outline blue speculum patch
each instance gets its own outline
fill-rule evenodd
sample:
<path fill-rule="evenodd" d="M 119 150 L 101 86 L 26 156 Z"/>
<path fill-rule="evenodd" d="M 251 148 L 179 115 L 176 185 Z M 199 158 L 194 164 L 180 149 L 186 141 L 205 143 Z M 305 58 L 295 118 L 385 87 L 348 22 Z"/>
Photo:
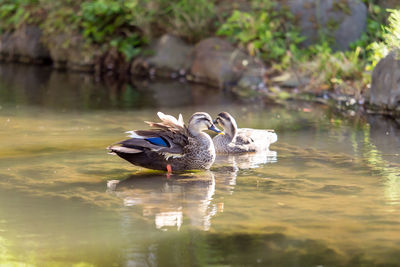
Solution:
<path fill-rule="evenodd" d="M 151 143 L 155 145 L 166 147 L 168 147 L 168 145 L 163 138 L 159 137 L 153 137 L 152 138 L 148 138 L 144 139 Z"/>

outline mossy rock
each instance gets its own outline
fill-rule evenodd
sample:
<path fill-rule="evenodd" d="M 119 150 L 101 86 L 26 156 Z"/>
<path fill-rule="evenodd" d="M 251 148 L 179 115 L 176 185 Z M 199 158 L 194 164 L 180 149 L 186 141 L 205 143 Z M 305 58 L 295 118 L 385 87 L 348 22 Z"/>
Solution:
<path fill-rule="evenodd" d="M 384 110 L 400 111 L 400 52 L 398 51 L 392 51 L 389 55 L 379 61 L 379 62 L 374 69 L 372 75 L 372 81 L 370 90 L 367 93 L 366 97 L 369 101 L 369 103 L 379 109 Z"/>
<path fill-rule="evenodd" d="M 50 56 L 49 51 L 45 45 L 42 41 L 42 31 L 38 26 L 34 25 L 23 25 L 16 30 L 12 32 L 7 32 L 0 36 L 0 53 L 3 59 L 6 59 L 12 61 L 29 62 L 39 62 L 46 61 L 50 60 Z"/>
<path fill-rule="evenodd" d="M 317 43 L 322 36 L 331 41 L 333 50 L 348 50 L 349 44 L 359 39 L 366 29 L 367 17 L 367 9 L 364 3 L 359 0 L 326 0 L 322 1 L 318 0 L 292 0 L 285 3 L 297 19 L 301 32 L 306 38 L 303 43 L 306 46 Z"/>

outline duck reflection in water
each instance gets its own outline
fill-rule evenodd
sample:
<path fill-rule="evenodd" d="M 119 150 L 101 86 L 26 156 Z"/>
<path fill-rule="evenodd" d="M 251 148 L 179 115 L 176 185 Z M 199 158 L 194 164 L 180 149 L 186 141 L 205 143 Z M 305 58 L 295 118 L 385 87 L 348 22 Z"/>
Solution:
<path fill-rule="evenodd" d="M 215 192 L 215 182 L 214 173 L 210 171 L 204 172 L 183 174 L 179 175 L 173 175 L 167 179 L 164 174 L 146 173 L 141 173 L 133 175 L 124 180 L 119 181 L 115 180 L 108 181 L 108 192 L 117 196 L 122 199 L 124 207 L 141 206 L 144 217 L 154 217 L 155 228 L 165 230 L 174 226 L 178 231 L 186 221 L 191 225 L 206 231 L 211 227 L 211 218 L 218 212 L 218 205 L 212 203 L 213 196 Z"/>
<path fill-rule="evenodd" d="M 243 170 L 257 168 L 261 165 L 266 164 L 277 163 L 277 152 L 268 150 L 268 151 L 252 153 L 236 154 L 221 154 L 217 155 L 215 162 L 212 168 L 215 174 L 218 189 L 223 189 L 229 193 L 229 195 L 233 193 L 236 182 L 236 178 L 238 174 L 239 170 Z"/>
<path fill-rule="evenodd" d="M 181 226 L 187 223 L 192 226 L 197 227 L 205 231 L 209 230 L 211 226 L 211 218 L 219 212 L 223 212 L 223 202 L 218 201 L 225 194 L 232 194 L 236 183 L 236 177 L 239 169 L 255 168 L 262 164 L 271 163 L 276 162 L 276 151 L 269 151 L 272 153 L 255 153 L 239 155 L 219 155 L 212 171 L 206 171 L 191 173 L 174 174 L 167 179 L 163 173 L 143 172 L 132 175 L 123 180 L 109 180 L 107 186 L 107 191 L 112 194 L 122 199 L 122 202 L 125 207 L 142 207 L 142 216 L 149 218 L 153 217 L 156 229 L 167 230 L 173 228 L 180 230 Z M 218 189 L 218 197 L 216 200 L 215 193 Z"/>

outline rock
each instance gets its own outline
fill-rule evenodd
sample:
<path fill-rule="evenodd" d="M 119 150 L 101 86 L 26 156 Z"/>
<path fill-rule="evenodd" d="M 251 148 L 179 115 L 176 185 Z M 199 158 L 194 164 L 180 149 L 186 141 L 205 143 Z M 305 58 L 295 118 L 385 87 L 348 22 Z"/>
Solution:
<path fill-rule="evenodd" d="M 169 34 L 165 34 L 152 45 L 150 49 L 154 51 L 154 55 L 146 58 L 138 58 L 133 62 L 131 70 L 132 74 L 139 74 L 148 73 L 151 68 L 155 70 L 154 75 L 161 77 L 181 76 L 186 74 L 191 64 L 191 59 L 190 54 L 193 47 L 187 44 L 179 38 Z"/>
<path fill-rule="evenodd" d="M 295 73 L 291 72 L 285 72 L 280 75 L 273 78 L 270 80 L 274 83 L 276 83 L 283 87 L 296 88 L 301 87 L 309 83 L 310 82 L 310 78 L 303 76 L 296 75 Z"/>
<path fill-rule="evenodd" d="M 14 50 L 13 48 L 15 44 L 15 41 L 12 40 L 12 34 L 7 32 L 5 33 L 3 33 L 0 38 L 0 59 L 3 60 L 11 60 L 15 59 L 14 56 Z"/>
<path fill-rule="evenodd" d="M 378 0 L 377 3 L 379 5 L 386 9 L 388 8 L 393 9 L 399 8 L 400 6 L 400 2 L 397 0 Z"/>
<path fill-rule="evenodd" d="M 120 75 L 124 75 L 129 73 L 130 69 L 130 62 L 127 62 L 125 56 L 121 53 L 120 53 L 116 47 L 112 47 L 103 55 L 101 60 L 99 62 L 100 65 L 95 67 L 100 69 L 98 69 L 98 71 L 109 72 L 119 73 Z"/>
<path fill-rule="evenodd" d="M 47 42 L 50 52 L 51 57 L 55 68 L 66 68 L 74 70 L 83 71 L 93 71 L 96 63 L 96 58 L 100 57 L 100 50 L 95 47 L 86 44 L 83 37 L 79 34 L 62 33 L 47 39 Z"/>
<path fill-rule="evenodd" d="M 370 104 L 377 106 L 381 108 L 391 110 L 400 109 L 400 61 L 398 57 L 399 52 L 392 51 L 389 55 L 379 61 L 379 62 L 375 67 L 372 74 L 372 81 L 370 90 L 368 93 L 367 98 Z"/>
<path fill-rule="evenodd" d="M 83 38 L 77 38 L 75 43 L 68 49 L 68 53 L 67 68 L 69 69 L 81 71 L 93 71 L 94 68 L 97 62 L 96 58 L 100 56 L 100 51 L 97 47 L 93 47 L 89 45 L 85 44 Z"/>
<path fill-rule="evenodd" d="M 351 42 L 357 41 L 366 30 L 367 14 L 367 9 L 364 3 L 359 0 L 326 0 L 322 1 L 318 0 L 289 0 L 286 4 L 295 15 L 298 21 L 301 32 L 307 39 L 303 42 L 306 46 L 317 43 L 321 34 L 326 34 L 334 39 L 335 43 L 332 48 L 335 50 L 346 50 Z"/>
<path fill-rule="evenodd" d="M 2 57 L 11 60 L 15 60 L 23 62 L 33 62 L 49 60 L 50 56 L 49 52 L 47 48 L 42 41 L 42 31 L 38 26 L 34 25 L 24 25 L 11 33 L 7 33 L 3 34 L 0 38 L 0 53 Z"/>
<path fill-rule="evenodd" d="M 208 38 L 198 43 L 193 50 L 193 62 L 191 68 L 191 72 L 194 81 L 207 84 L 216 87 L 223 88 L 237 85 L 247 87 L 253 87 L 257 88 L 263 81 L 265 70 L 264 64 L 259 60 L 251 57 L 242 51 L 233 47 L 229 42 L 219 38 Z"/>

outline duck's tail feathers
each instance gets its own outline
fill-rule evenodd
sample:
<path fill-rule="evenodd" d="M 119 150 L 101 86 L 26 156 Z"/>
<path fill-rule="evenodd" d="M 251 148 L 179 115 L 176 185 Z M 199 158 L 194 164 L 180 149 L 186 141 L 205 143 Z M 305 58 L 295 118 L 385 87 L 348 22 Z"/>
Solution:
<path fill-rule="evenodd" d="M 146 121 L 144 122 L 148 124 L 152 127 L 157 128 L 162 130 L 171 131 L 177 133 L 187 134 L 186 133 L 186 128 L 184 123 L 182 114 L 179 114 L 179 116 L 177 120 L 174 116 L 163 114 L 165 113 L 159 112 L 157 114 L 162 122 L 152 122 Z"/>
<path fill-rule="evenodd" d="M 128 137 L 135 138 L 139 138 L 143 139 L 146 137 L 141 136 L 136 133 L 136 131 L 127 131 L 124 133 L 128 134 Z"/>
<path fill-rule="evenodd" d="M 143 152 L 144 151 L 139 149 L 126 147 L 125 146 L 121 146 L 117 144 L 115 144 L 107 147 L 107 150 L 108 148 L 110 154 L 124 153 L 129 154 L 135 154 Z"/>
<path fill-rule="evenodd" d="M 179 116 L 177 120 L 174 116 L 165 114 L 164 113 L 159 111 L 157 114 L 161 121 L 166 124 L 173 125 L 177 125 L 181 127 L 184 127 L 184 124 L 182 114 L 179 114 Z"/>
<path fill-rule="evenodd" d="M 179 114 L 178 120 L 178 124 L 182 127 L 184 128 L 184 122 L 182 114 Z"/>

